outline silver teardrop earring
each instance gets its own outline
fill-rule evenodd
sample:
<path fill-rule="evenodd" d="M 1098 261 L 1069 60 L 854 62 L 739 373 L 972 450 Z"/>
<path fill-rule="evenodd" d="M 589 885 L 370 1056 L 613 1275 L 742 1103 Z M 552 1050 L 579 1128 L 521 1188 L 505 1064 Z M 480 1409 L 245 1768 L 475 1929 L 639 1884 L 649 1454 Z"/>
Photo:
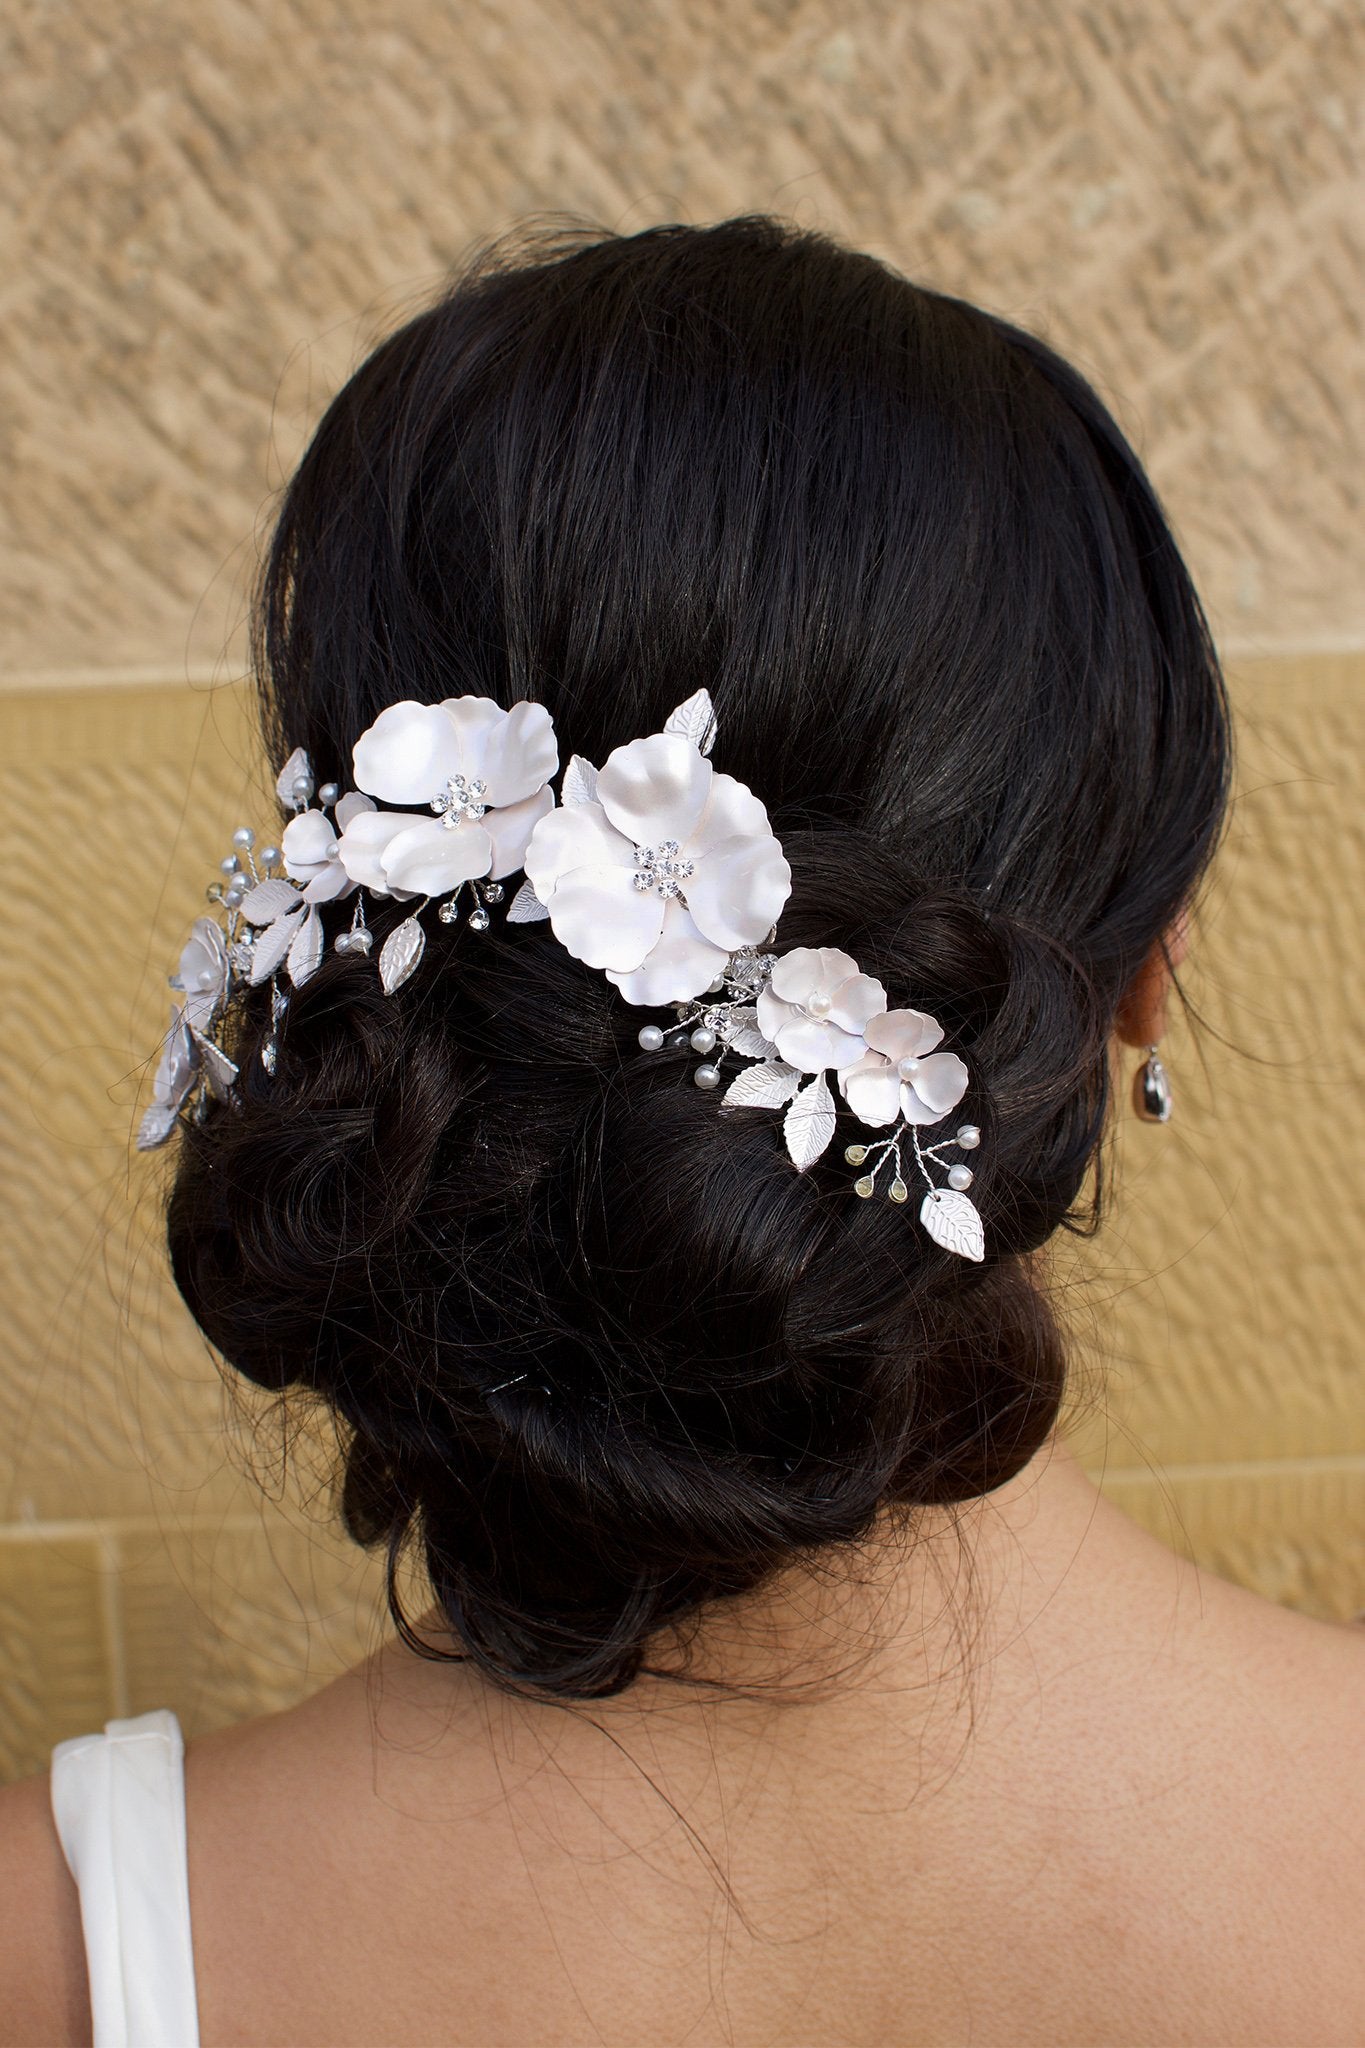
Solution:
<path fill-rule="evenodd" d="M 1169 1080 L 1164 1065 L 1158 1055 L 1158 1047 L 1153 1045 L 1148 1048 L 1147 1057 L 1136 1073 L 1134 1087 L 1134 1101 L 1136 1112 L 1142 1120 L 1164 1124 L 1170 1121 L 1172 1110 L 1172 1096 Z"/>

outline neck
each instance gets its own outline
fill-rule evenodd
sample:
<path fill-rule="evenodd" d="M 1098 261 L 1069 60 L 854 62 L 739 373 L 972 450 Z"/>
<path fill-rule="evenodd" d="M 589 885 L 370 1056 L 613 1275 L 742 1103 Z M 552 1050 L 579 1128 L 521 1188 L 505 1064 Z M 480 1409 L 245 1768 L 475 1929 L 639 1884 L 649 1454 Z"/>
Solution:
<path fill-rule="evenodd" d="M 692 1636 L 655 1644 L 642 1677 L 621 1697 L 591 1703 L 588 1712 L 624 1738 L 631 1726 L 715 1709 L 733 1722 L 798 1704 L 846 1705 L 895 1696 L 903 1708 L 920 1701 L 926 1714 L 977 1708 L 983 1678 L 996 1696 L 1056 1657 L 1066 1659 L 1103 1624 L 1121 1585 L 1124 1600 L 1172 1606 L 1184 1565 L 1104 1501 L 1061 1439 L 1054 1434 L 1015 1478 L 986 1498 L 901 1518 L 886 1513 L 860 1548 L 793 1569 L 759 1592 L 712 1609 Z M 381 1654 L 385 1697 L 443 1696 L 483 1685 L 467 1668 L 425 1663 L 396 1645 Z M 418 1623 L 418 1632 L 440 1649 L 451 1645 L 449 1628 L 434 1609 Z M 544 1712 L 537 1702 L 508 1702 L 514 1714 Z"/>

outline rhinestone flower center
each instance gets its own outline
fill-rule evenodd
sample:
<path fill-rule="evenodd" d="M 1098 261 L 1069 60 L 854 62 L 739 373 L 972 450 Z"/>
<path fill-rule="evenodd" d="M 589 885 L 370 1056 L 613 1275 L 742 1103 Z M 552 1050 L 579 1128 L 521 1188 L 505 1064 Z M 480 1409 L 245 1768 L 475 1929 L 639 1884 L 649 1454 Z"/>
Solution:
<path fill-rule="evenodd" d="M 446 829 L 454 829 L 464 821 L 481 819 L 489 807 L 485 800 L 487 784 L 480 778 L 468 778 L 460 773 L 448 779 L 444 789 L 431 800 L 430 808 L 441 817 L 441 822 Z"/>
<path fill-rule="evenodd" d="M 632 879 L 635 889 L 642 893 L 653 890 L 665 899 L 679 896 L 681 884 L 692 874 L 694 863 L 680 853 L 679 841 L 668 839 L 653 847 L 637 845 L 635 849 L 636 869 Z"/>

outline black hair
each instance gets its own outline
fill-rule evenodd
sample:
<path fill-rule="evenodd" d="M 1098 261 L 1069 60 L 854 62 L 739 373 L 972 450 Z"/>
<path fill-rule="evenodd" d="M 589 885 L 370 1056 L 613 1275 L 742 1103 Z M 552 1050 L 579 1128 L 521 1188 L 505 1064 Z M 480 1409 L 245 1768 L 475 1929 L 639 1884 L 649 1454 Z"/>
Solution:
<path fill-rule="evenodd" d="M 176 1280 L 211 1343 L 252 1382 L 319 1396 L 341 1421 L 345 1525 L 389 1556 L 391 1604 L 405 1632 L 397 1563 L 414 1547 L 462 1653 L 500 1683 L 578 1699 L 621 1691 L 676 1627 L 794 1562 L 864 1538 L 879 1513 L 984 1495 L 1025 1465 L 1056 1421 L 1067 1371 L 1064 1344 L 1027 1253 L 1097 1214 L 1110 1033 L 1124 992 L 1198 886 L 1224 817 L 1230 744 L 1225 692 L 1197 596 L 1143 468 L 1091 386 L 1036 337 L 815 234 L 748 218 L 620 236 L 566 232 L 503 243 L 372 351 L 331 404 L 283 497 L 254 613 L 265 731 L 276 760 L 303 745 L 321 778 L 349 782 L 351 746 L 386 704 L 469 693 L 548 706 L 564 749 L 598 762 L 705 685 L 719 715 L 717 763 L 763 798 L 794 875 L 778 943 L 845 947 L 899 1004 L 932 1011 L 972 1075 L 960 1113 L 983 1131 L 973 1162 L 988 1254 L 979 1267 L 935 1247 L 908 1208 L 853 1197 L 841 1138 L 809 1173 L 794 1171 L 770 1111 L 726 1111 L 690 1082 L 690 1059 L 640 1051 L 641 1013 L 537 924 L 435 925 L 415 979 L 389 998 L 369 965 L 332 953 L 292 1002 L 275 1077 L 260 1065 L 268 992 L 254 991 L 235 1017 L 243 1099 L 184 1128 L 168 1215 Z M 406 905 L 371 914 L 379 939 Z"/>

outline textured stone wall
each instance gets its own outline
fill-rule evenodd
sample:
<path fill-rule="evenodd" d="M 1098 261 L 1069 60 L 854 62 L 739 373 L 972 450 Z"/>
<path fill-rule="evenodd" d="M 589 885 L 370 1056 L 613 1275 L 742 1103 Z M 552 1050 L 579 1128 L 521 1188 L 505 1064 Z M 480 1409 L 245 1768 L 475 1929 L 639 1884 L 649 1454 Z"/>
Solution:
<path fill-rule="evenodd" d="M 388 14 L 305 1 L 124 10 L 56 0 L 11 10 L 0 30 L 0 173 L 9 202 L 0 315 L 0 840 L 8 882 L 0 943 L 0 1775 L 33 1767 L 52 1741 L 115 1712 L 169 1702 L 195 1727 L 292 1697 L 364 1641 L 374 1622 L 374 1574 L 280 1493 L 270 1419 L 227 1423 L 217 1377 L 166 1282 L 156 1239 L 155 1167 L 127 1157 L 142 1062 L 163 1020 L 163 974 L 226 832 L 252 807 L 253 745 L 240 686 L 242 593 L 272 496 L 328 397 L 372 339 L 430 291 L 474 239 L 549 210 L 623 227 L 765 208 L 832 230 L 1046 333 L 1098 380 L 1137 442 L 1176 519 L 1233 665 L 1245 754 L 1232 837 L 1198 945 L 1192 989 L 1227 1044 L 1172 1035 L 1179 1121 L 1121 1132 L 1123 1200 L 1112 1228 L 1066 1280 L 1080 1354 L 1108 1412 L 1078 1422 L 1080 1444 L 1115 1496 L 1172 1541 L 1277 1597 L 1329 1614 L 1365 1606 L 1365 1432 L 1349 1294 L 1361 1194 L 1356 903 L 1364 882 L 1359 773 L 1365 603 L 1359 574 L 1362 19 L 1355 8 L 1255 0 L 1055 8 L 1044 0 L 571 6 L 566 0 L 425 0 Z M 265 1501 L 236 1469 L 246 1451 L 269 1483 Z"/>

